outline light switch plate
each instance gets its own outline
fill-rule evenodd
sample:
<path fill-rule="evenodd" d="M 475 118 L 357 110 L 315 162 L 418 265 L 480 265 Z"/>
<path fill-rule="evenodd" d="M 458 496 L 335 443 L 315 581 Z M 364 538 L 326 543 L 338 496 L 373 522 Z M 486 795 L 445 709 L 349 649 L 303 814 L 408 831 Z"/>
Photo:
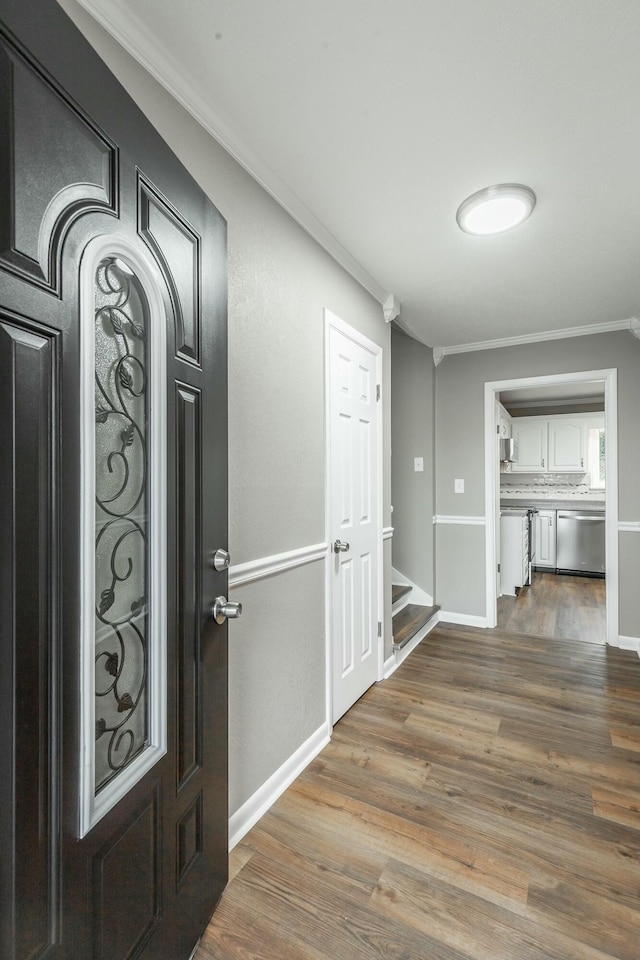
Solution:
<path fill-rule="evenodd" d="M 414 457 L 414 472 L 424 472 L 424 465 L 422 457 Z"/>
<path fill-rule="evenodd" d="M 454 479 L 454 493 L 464 493 L 464 479 Z"/>

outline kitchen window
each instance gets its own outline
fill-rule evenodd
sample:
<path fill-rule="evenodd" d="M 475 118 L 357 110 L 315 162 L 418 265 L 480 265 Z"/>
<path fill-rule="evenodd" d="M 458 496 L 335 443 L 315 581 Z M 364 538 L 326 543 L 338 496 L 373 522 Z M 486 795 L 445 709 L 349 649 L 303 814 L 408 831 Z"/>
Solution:
<path fill-rule="evenodd" d="M 604 489 L 606 478 L 606 444 L 604 427 L 591 427 L 588 432 L 587 445 L 587 466 L 590 476 L 590 486 L 594 489 Z"/>

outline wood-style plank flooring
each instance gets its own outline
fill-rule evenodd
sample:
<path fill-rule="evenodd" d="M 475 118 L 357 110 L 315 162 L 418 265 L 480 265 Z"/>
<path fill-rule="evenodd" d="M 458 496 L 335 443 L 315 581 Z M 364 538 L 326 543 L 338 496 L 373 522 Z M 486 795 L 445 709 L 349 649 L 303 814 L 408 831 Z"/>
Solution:
<path fill-rule="evenodd" d="M 195 960 L 612 960 L 638 960 L 640 940 L 640 661 L 635 653 L 590 644 L 438 625 L 388 681 L 374 685 L 335 727 L 332 741 L 231 853 L 232 879 L 203 938 Z"/>
<path fill-rule="evenodd" d="M 433 618 L 440 608 L 438 605 L 427 606 L 416 604 L 408 604 L 397 613 L 393 615 L 393 634 L 394 644 L 398 645 L 402 645 L 418 632 L 429 620 Z"/>
<path fill-rule="evenodd" d="M 498 599 L 497 628 L 519 633 L 523 633 L 604 644 L 606 639 L 605 579 L 565 575 L 534 571 L 531 586 L 521 588 L 517 597 L 503 596 Z"/>
<path fill-rule="evenodd" d="M 392 604 L 394 604 L 398 601 L 404 596 L 412 591 L 411 585 L 403 584 L 392 584 Z"/>

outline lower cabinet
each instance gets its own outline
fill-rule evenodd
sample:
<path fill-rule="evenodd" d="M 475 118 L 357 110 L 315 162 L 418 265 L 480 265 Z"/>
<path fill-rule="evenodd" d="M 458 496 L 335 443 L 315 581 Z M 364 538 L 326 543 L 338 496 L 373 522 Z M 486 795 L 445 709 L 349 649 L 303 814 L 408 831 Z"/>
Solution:
<path fill-rule="evenodd" d="M 518 588 L 528 584 L 530 575 L 529 564 L 528 518 L 525 511 L 519 513 L 502 513 L 501 519 L 500 569 L 501 577 L 501 594 L 515 596 Z"/>
<path fill-rule="evenodd" d="M 536 544 L 535 555 L 533 562 L 534 566 L 556 568 L 556 510 L 540 510 L 535 517 Z"/>

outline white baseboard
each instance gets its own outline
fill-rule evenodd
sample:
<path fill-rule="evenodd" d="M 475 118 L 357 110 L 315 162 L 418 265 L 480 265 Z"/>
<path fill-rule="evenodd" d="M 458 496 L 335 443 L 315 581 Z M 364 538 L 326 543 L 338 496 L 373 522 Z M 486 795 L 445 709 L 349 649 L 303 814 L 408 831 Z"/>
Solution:
<path fill-rule="evenodd" d="M 383 669 L 383 675 L 382 679 L 385 680 L 394 672 L 397 667 L 397 663 L 396 661 L 395 654 L 392 653 L 384 662 Z"/>
<path fill-rule="evenodd" d="M 405 605 L 409 602 L 425 606 L 434 606 L 433 597 L 414 583 L 407 577 L 394 568 L 392 568 L 392 583 L 407 585 L 412 587 L 412 591 L 411 595 L 398 602 L 398 605 L 393 607 L 393 612 L 396 613 Z"/>
<path fill-rule="evenodd" d="M 403 584 L 412 585 L 408 578 L 406 577 L 393 567 L 392 568 L 391 572 L 392 574 L 392 582 L 398 584 Z"/>
<path fill-rule="evenodd" d="M 486 629 L 488 626 L 488 620 L 485 616 L 472 615 L 441 610 L 439 613 L 439 620 L 445 622 L 457 624 L 463 626 L 472 626 Z"/>
<path fill-rule="evenodd" d="M 635 651 L 640 658 L 640 638 L 619 635 L 617 646 L 621 649 L 630 650 Z"/>
<path fill-rule="evenodd" d="M 233 849 L 236 845 L 313 759 L 317 756 L 330 740 L 330 729 L 328 723 L 324 722 L 238 810 L 229 819 L 229 850 Z"/>
<path fill-rule="evenodd" d="M 388 679 L 418 645 L 434 628 L 439 621 L 439 613 L 435 617 L 421 628 L 401 650 L 396 651 L 385 661 L 383 679 Z"/>

